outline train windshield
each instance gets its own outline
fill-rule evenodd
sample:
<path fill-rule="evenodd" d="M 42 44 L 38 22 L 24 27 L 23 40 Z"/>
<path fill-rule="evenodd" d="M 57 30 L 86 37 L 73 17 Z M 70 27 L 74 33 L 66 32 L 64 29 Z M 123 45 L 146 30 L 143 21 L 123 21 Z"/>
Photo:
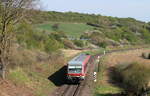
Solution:
<path fill-rule="evenodd" d="M 68 71 L 68 73 L 81 73 L 82 71 L 82 66 L 69 66 Z"/>

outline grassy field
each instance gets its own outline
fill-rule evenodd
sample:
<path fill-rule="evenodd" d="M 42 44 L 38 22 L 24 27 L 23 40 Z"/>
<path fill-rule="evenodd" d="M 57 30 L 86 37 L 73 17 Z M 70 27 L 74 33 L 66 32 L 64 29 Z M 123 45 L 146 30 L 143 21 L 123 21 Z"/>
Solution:
<path fill-rule="evenodd" d="M 95 92 L 94 96 L 112 96 L 114 94 L 120 93 L 120 89 L 107 82 L 108 80 L 107 73 L 107 69 L 108 67 L 105 63 L 107 56 L 105 56 L 101 58 L 100 61 L 101 61 L 100 64 L 100 69 L 99 67 L 100 71 L 98 73 L 97 79 L 97 83 L 95 85 L 95 91 L 94 94 Z"/>
<path fill-rule="evenodd" d="M 59 24 L 59 27 L 57 31 L 61 31 L 64 32 L 69 36 L 73 36 L 77 37 L 81 36 L 84 32 L 91 30 L 93 30 L 94 27 L 81 23 L 58 23 L 53 22 L 49 23 L 37 25 L 36 26 L 38 29 L 43 30 L 50 32 L 54 32 L 55 30 L 51 27 L 55 24 Z"/>

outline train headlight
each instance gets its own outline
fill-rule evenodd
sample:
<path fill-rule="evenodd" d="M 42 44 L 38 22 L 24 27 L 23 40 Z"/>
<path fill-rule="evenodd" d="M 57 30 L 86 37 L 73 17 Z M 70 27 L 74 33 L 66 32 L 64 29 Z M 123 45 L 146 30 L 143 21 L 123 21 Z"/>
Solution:
<path fill-rule="evenodd" d="M 81 79 L 85 79 L 85 76 L 81 76 Z"/>

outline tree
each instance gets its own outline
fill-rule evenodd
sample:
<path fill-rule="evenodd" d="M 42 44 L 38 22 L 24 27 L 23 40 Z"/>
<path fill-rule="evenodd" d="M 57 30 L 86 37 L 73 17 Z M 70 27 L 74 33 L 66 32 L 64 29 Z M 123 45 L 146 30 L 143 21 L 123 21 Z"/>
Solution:
<path fill-rule="evenodd" d="M 26 16 L 27 16 L 27 13 L 30 12 L 31 8 L 34 8 L 32 7 L 33 5 L 38 0 L 0 0 L 0 67 L 2 72 L 1 73 L 3 79 L 5 79 L 5 75 L 7 67 L 9 63 L 9 56 L 11 53 L 11 49 L 13 38 L 15 35 L 14 27 L 15 27 L 14 25 L 20 21 Z"/>
<path fill-rule="evenodd" d="M 84 41 L 80 40 L 76 40 L 72 41 L 75 42 L 73 43 L 79 47 L 84 47 L 85 43 L 84 45 Z"/>
<path fill-rule="evenodd" d="M 56 31 L 59 29 L 59 24 L 56 24 L 52 25 L 53 30 Z"/>

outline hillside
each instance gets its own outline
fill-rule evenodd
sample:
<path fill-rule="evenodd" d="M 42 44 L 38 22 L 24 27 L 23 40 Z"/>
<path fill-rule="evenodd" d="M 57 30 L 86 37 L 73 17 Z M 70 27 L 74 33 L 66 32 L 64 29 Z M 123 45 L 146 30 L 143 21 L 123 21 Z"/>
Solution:
<path fill-rule="evenodd" d="M 91 14 L 87 14 L 68 12 L 64 13 L 58 12 L 36 12 L 40 14 L 36 16 L 37 17 L 31 20 L 31 21 L 36 24 L 37 24 L 38 29 L 43 30 L 50 32 L 56 32 L 61 31 L 65 33 L 70 36 L 79 37 L 85 38 L 92 39 L 92 44 L 94 41 L 94 44 L 99 45 L 106 43 L 106 45 L 134 44 L 142 44 L 149 43 L 150 41 L 149 37 L 150 35 L 150 24 L 140 21 L 136 20 L 132 18 L 124 18 L 110 17 L 98 15 Z M 54 27 L 58 27 L 56 31 Z"/>
<path fill-rule="evenodd" d="M 150 40 L 150 24 L 144 22 L 138 21 L 132 18 L 121 18 L 101 16 L 102 15 L 87 14 L 68 12 L 64 13 L 58 12 L 49 12 L 35 11 L 36 15 L 30 17 L 30 16 L 15 25 L 13 31 L 15 35 L 13 41 L 10 58 L 10 64 L 8 67 L 7 77 L 6 80 L 1 80 L 3 84 L 0 87 L 4 91 L 0 95 L 5 96 L 15 96 L 17 95 L 22 96 L 23 94 L 33 96 L 46 96 L 59 86 L 61 86 L 58 78 L 60 78 L 61 74 L 64 69 L 64 64 L 65 66 L 67 60 L 79 53 L 83 50 L 78 51 L 74 50 L 73 51 L 69 49 L 89 49 L 102 47 L 105 48 L 112 46 L 114 47 L 124 45 L 130 45 L 149 44 Z M 49 77 L 53 77 L 53 80 L 49 79 Z M 14 89 L 14 92 L 11 92 L 11 89 Z M 22 90 L 25 91 L 25 93 L 22 93 Z M 97 52 L 101 51 L 99 48 Z M 6 88 L 8 86 L 11 88 Z M 64 55 L 67 54 L 67 56 Z M 0 31 L 1 33 L 1 28 Z M 66 51 L 61 51 L 64 50 Z M 63 83 L 65 82 L 60 82 Z"/>
<path fill-rule="evenodd" d="M 133 50 L 121 52 L 116 52 L 106 55 L 105 56 L 101 58 L 101 62 L 100 71 L 98 74 L 98 82 L 94 85 L 96 86 L 95 91 L 96 89 L 95 96 L 123 96 L 125 95 L 120 95 L 120 93 L 122 90 L 122 88 L 121 88 L 115 85 L 118 85 L 113 82 L 110 82 L 110 74 L 114 72 L 111 69 L 115 66 L 121 65 L 122 64 L 126 66 L 126 64 L 128 64 L 134 62 L 138 62 L 147 67 L 148 68 L 150 68 L 149 63 L 150 65 L 150 63 L 149 59 L 143 59 L 141 56 L 142 53 L 145 52 L 150 52 L 150 49 L 140 49 L 136 50 Z M 142 72 L 144 71 L 142 67 Z M 138 79 L 139 77 L 141 75 L 138 75 Z M 133 71 L 136 73 L 134 69 Z M 119 75 L 114 74 L 117 76 Z M 131 77 L 132 76 L 128 77 L 131 78 Z"/>
<path fill-rule="evenodd" d="M 79 37 L 85 32 L 88 31 L 92 31 L 94 27 L 87 25 L 83 23 L 72 23 L 58 22 L 49 22 L 51 23 L 44 24 L 40 24 L 35 27 L 39 28 L 40 30 L 44 30 L 50 32 L 60 31 L 65 32 L 68 36 L 72 36 Z M 53 26 L 56 24 L 58 24 L 59 28 L 58 29 L 54 29 Z"/>

